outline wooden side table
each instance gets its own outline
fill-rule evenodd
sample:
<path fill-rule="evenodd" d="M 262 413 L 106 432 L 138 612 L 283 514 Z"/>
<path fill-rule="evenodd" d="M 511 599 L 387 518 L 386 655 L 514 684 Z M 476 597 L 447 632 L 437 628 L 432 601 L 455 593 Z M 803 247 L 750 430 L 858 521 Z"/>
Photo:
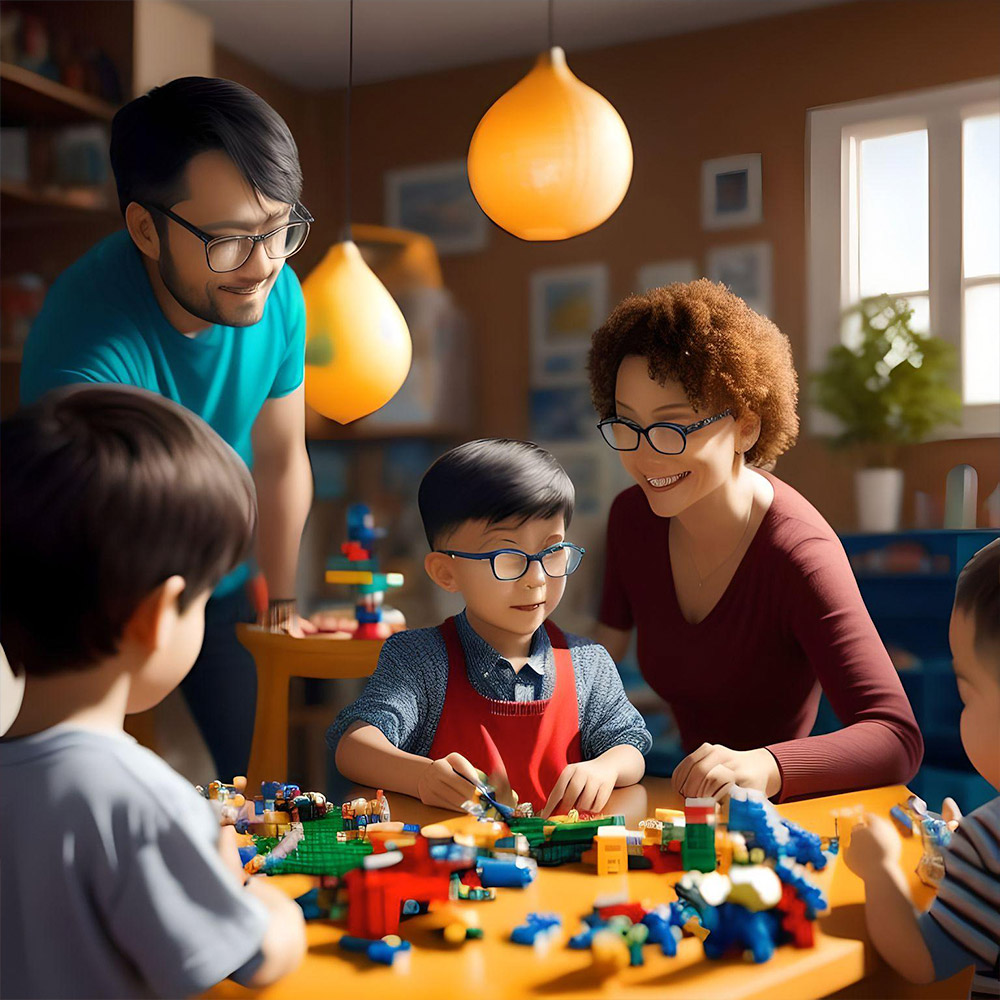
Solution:
<path fill-rule="evenodd" d="M 250 652 L 256 664 L 258 683 L 255 723 L 247 777 L 249 789 L 258 787 L 261 780 L 285 780 L 287 776 L 289 715 L 289 684 L 292 677 L 324 679 L 342 679 L 368 677 L 374 672 L 383 642 L 379 640 L 361 640 L 311 636 L 300 638 L 277 632 L 271 632 L 254 625 L 241 624 L 236 627 L 239 640 Z M 222 780 L 232 780 L 227 774 Z"/>

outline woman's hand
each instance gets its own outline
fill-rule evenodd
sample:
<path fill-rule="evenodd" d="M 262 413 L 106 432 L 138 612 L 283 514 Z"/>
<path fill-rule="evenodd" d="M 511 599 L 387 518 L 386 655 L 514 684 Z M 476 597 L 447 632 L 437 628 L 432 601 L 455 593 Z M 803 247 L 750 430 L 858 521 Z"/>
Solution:
<path fill-rule="evenodd" d="M 464 802 L 476 799 L 476 788 L 479 784 L 479 778 L 476 770 L 468 760 L 458 753 L 450 753 L 446 757 L 435 760 L 427 761 L 427 766 L 421 771 L 417 784 L 417 790 L 420 800 L 427 805 L 460 811 Z"/>
<path fill-rule="evenodd" d="M 683 797 L 711 797 L 720 800 L 729 784 L 734 783 L 741 787 L 759 790 L 770 799 L 781 791 L 781 776 L 776 760 L 768 750 L 762 748 L 748 751 L 734 751 L 722 745 L 705 743 L 679 763 L 672 776 L 672 783 L 676 792 Z"/>
<path fill-rule="evenodd" d="M 618 768 L 598 759 L 569 764 L 562 772 L 556 782 L 541 813 L 542 817 L 548 817 L 558 810 L 558 814 L 564 814 L 574 807 L 580 812 L 600 813 L 606 804 L 618 780 Z"/>

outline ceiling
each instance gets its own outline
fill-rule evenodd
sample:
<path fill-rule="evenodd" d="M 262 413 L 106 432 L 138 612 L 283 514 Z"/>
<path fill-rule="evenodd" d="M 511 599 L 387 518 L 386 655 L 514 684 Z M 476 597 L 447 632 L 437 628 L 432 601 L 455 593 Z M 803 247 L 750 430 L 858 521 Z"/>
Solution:
<path fill-rule="evenodd" d="M 547 45 L 547 0 L 356 0 L 354 8 L 354 81 L 370 83 L 534 54 Z M 207 16 L 213 23 L 216 42 L 302 89 L 319 90 L 345 86 L 347 75 L 348 0 L 180 0 L 186 6 Z M 839 0 L 556 0 L 554 7 L 554 38 L 568 53 L 731 24 L 834 3 Z"/>

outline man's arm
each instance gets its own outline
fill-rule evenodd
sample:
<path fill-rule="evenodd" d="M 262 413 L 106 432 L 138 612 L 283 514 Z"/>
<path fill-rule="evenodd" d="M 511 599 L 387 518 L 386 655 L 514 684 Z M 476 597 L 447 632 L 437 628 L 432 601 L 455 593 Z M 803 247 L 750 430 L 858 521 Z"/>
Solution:
<path fill-rule="evenodd" d="M 270 599 L 292 599 L 296 592 L 296 572 L 302 531 L 311 506 L 313 490 L 312 476 L 304 436 L 304 387 L 300 387 L 284 397 L 267 399 L 252 427 L 253 475 L 257 492 L 259 519 L 257 547 L 258 562 L 266 580 Z"/>

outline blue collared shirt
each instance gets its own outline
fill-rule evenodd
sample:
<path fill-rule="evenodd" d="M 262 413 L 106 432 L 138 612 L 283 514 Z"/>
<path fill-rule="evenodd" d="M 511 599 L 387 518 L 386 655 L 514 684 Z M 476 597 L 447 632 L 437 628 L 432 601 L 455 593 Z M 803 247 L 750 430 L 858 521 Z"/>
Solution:
<path fill-rule="evenodd" d="M 376 726 L 394 746 L 416 755 L 429 756 L 444 704 L 448 678 L 448 657 L 444 640 L 438 628 L 406 630 L 390 637 L 382 647 L 378 664 L 360 697 L 340 713 L 326 735 L 328 744 L 334 751 L 344 731 L 357 720 Z M 617 745 L 631 745 L 645 755 L 653 742 L 642 717 L 627 699 L 616 665 L 605 648 L 592 640 L 566 633 L 566 640 L 573 660 L 583 758 L 590 760 Z M 457 630 L 465 656 L 468 679 L 477 692 L 487 698 L 505 701 L 530 701 L 552 698 L 556 675 L 552 646 L 543 626 L 533 634 L 526 666 L 516 673 L 511 664 L 471 627 L 464 611 L 456 617 Z"/>

